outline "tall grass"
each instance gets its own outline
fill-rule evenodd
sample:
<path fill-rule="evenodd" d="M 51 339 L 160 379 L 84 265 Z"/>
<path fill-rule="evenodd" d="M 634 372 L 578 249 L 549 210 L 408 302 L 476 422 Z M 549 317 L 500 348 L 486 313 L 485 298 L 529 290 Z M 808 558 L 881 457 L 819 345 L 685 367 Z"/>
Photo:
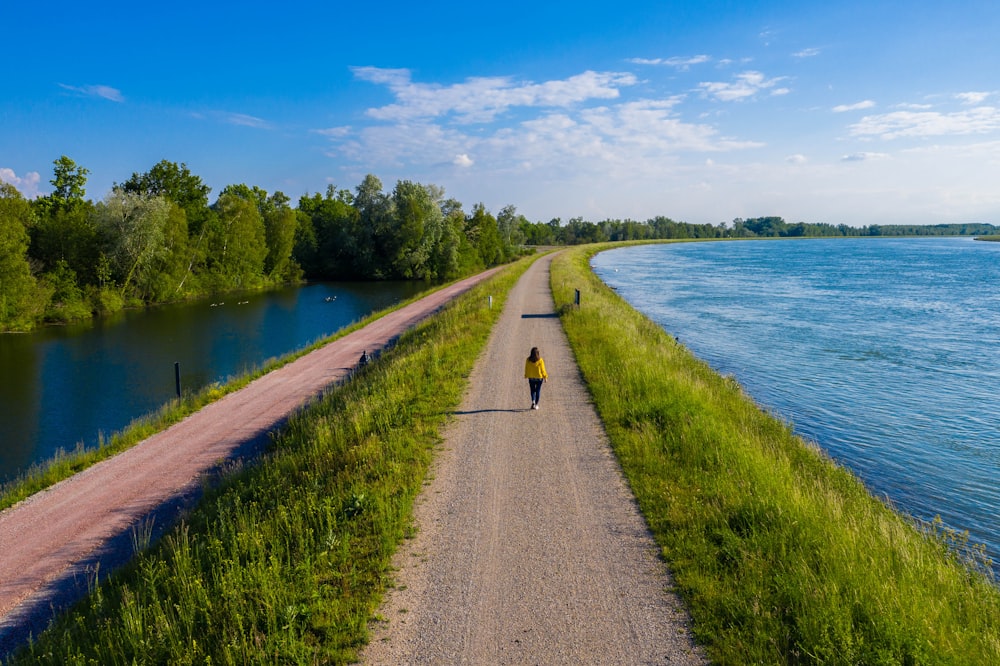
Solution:
<path fill-rule="evenodd" d="M 984 568 L 971 567 L 939 536 L 921 530 L 871 495 L 855 477 L 795 435 L 786 424 L 760 410 L 733 379 L 718 375 L 652 322 L 634 310 L 595 277 L 587 264 L 595 247 L 565 252 L 554 260 L 552 275 L 554 296 L 581 370 L 632 488 L 693 617 L 696 637 L 716 663 L 728 664 L 1000 664 L 1000 592 Z M 582 290 L 581 307 L 572 306 L 575 288 Z"/>
<path fill-rule="evenodd" d="M 393 348 L 352 378 L 291 419 L 260 464 L 230 471 L 203 499 L 182 524 L 112 577 L 11 660 L 15 664 L 168 664 L 349 663 L 367 638 L 367 624 L 387 583 L 391 555 L 410 527 L 411 505 L 423 482 L 443 422 L 461 401 L 471 369 L 502 309 L 508 291 L 530 262 L 524 259 L 458 299 L 434 318 L 403 336 Z"/>
<path fill-rule="evenodd" d="M 49 487 L 96 463 L 111 457 L 178 422 L 209 404 L 244 387 L 257 378 L 293 361 L 326 344 L 346 335 L 391 312 L 407 305 L 446 285 L 442 285 L 418 294 L 393 306 L 371 314 L 339 330 L 332 335 L 321 338 L 299 350 L 278 358 L 269 359 L 260 364 L 222 382 L 214 382 L 196 391 L 184 393 L 180 398 L 169 401 L 153 412 L 139 417 L 119 431 L 107 436 L 100 433 L 97 446 L 88 448 L 79 443 L 72 451 L 59 450 L 54 456 L 29 468 L 15 478 L 0 485 L 0 511 L 10 507 L 33 494 Z"/>

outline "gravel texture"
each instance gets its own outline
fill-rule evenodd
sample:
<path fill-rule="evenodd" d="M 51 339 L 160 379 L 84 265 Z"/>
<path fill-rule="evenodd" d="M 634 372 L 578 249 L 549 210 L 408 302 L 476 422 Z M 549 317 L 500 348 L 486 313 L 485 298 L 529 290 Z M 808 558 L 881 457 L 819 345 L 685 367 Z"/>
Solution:
<path fill-rule="evenodd" d="M 584 386 L 554 308 L 549 286 L 551 255 L 538 260 L 512 290 L 502 316 L 472 374 L 468 392 L 447 431 L 432 472 L 433 477 L 418 500 L 415 517 L 417 533 L 396 555 L 396 585 L 386 598 L 361 661 L 368 664 L 704 664 L 706 660 L 690 638 L 688 614 L 672 589 L 672 582 L 624 480 Z M 540 348 L 550 379 L 543 385 L 539 411 L 532 410 L 523 365 L 532 345 Z"/>
<path fill-rule="evenodd" d="M 288 416 L 353 370 L 363 350 L 377 351 L 392 343 L 401 333 L 440 309 L 445 303 L 494 273 L 494 269 L 455 284 L 389 314 L 257 380 L 122 453 L 100 463 L 0 513 L 0 658 L 33 634 L 41 632 L 58 609 L 81 597 L 98 574 L 102 576 L 133 556 L 135 536 L 151 526 L 153 534 L 161 533 L 199 493 L 203 476 L 233 457 L 254 455 Z"/>

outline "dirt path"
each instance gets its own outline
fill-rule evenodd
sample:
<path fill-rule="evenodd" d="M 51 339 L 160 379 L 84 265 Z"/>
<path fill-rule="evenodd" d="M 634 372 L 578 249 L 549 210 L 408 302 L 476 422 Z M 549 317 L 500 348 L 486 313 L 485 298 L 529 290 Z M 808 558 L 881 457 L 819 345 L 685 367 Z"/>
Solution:
<path fill-rule="evenodd" d="M 103 574 L 128 560 L 134 552 L 134 536 L 143 526 L 166 527 L 176 516 L 178 511 L 197 495 L 203 475 L 225 460 L 260 449 L 270 433 L 294 411 L 351 371 L 364 350 L 377 351 L 460 293 L 493 274 L 495 270 L 466 279 L 392 313 L 251 383 L 125 452 L 92 467 L 0 513 L 0 658 L 28 637 L 44 628 L 53 614 L 52 607 L 62 607 L 83 595 L 96 573 Z"/>
<path fill-rule="evenodd" d="M 514 288 L 482 358 L 477 361 L 468 392 L 435 463 L 434 479 L 421 495 L 415 516 L 420 532 L 399 552 L 397 586 L 389 595 L 362 661 L 369 664 L 706 664 L 688 636 L 686 612 L 671 590 L 671 577 L 656 556 L 656 548 L 626 486 L 578 372 L 553 306 L 548 280 L 551 256 L 537 261 Z M 539 411 L 531 411 L 527 383 L 523 378 L 524 360 L 532 346 L 540 347 L 551 379 L 543 386 Z"/>

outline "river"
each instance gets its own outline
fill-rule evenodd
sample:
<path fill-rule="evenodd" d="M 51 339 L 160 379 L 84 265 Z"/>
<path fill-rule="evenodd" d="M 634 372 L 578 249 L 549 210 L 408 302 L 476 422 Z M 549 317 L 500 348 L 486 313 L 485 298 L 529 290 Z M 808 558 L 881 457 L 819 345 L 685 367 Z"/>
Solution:
<path fill-rule="evenodd" d="M 995 562 L 1000 561 L 1000 353 L 1000 243 L 977 242 L 969 238 L 920 238 L 912 239 L 828 239 L 684 243 L 621 248 L 599 254 L 592 261 L 595 272 L 627 300 L 721 373 L 733 375 L 757 403 L 789 422 L 799 434 L 817 444 L 861 478 L 876 496 L 887 498 L 903 512 L 928 521 L 939 515 L 950 528 L 969 531 L 971 543 L 984 544 Z"/>
<path fill-rule="evenodd" d="M 286 288 L 270 292 L 218 297 L 213 301 L 200 301 L 125 312 L 82 325 L 47 327 L 28 334 L 0 334 L 0 478 L 2 482 L 63 450 L 70 451 L 79 446 L 91 447 L 140 416 L 148 414 L 175 397 L 175 362 L 180 364 L 182 390 L 190 392 L 237 375 L 313 343 L 370 314 L 412 296 L 427 287 L 421 283 L 321 283 Z"/>

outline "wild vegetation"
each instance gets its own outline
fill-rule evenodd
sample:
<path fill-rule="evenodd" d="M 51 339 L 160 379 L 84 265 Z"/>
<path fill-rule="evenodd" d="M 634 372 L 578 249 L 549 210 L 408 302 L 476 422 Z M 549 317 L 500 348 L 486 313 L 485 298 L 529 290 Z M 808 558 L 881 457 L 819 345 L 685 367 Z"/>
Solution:
<path fill-rule="evenodd" d="M 501 311 L 508 291 L 531 260 L 523 260 L 461 297 L 429 321 L 403 336 L 389 352 L 293 418 L 277 437 L 259 465 L 235 467 L 210 488 L 194 512 L 153 547 L 139 554 L 132 564 L 95 586 L 91 595 L 10 660 L 10 664 L 256 663 L 349 663 L 367 637 L 367 627 L 387 580 L 391 555 L 409 528 L 412 504 L 423 483 L 444 419 L 459 405 L 471 369 Z M 143 546 L 141 530 L 135 541 Z"/>
<path fill-rule="evenodd" d="M 220 398 L 245 386 L 257 378 L 280 367 L 321 346 L 346 335 L 391 311 L 402 307 L 434 290 L 430 289 L 392 307 L 370 315 L 328 336 L 284 357 L 268 359 L 238 376 L 228 378 L 221 382 L 215 382 L 195 392 L 185 391 L 181 397 L 164 404 L 157 411 L 136 418 L 127 427 L 106 437 L 101 434 L 96 447 L 88 448 L 79 443 L 73 451 L 61 451 L 51 458 L 32 466 L 0 486 L 0 511 L 100 461 L 111 457 L 181 420 Z"/>
<path fill-rule="evenodd" d="M 665 331 L 627 305 L 589 271 L 588 258 L 601 248 L 588 246 L 556 257 L 552 271 L 554 296 L 582 372 L 631 487 L 692 614 L 696 636 L 717 664 L 1000 664 L 1000 593 L 980 550 L 968 547 L 963 536 L 940 530 L 940 525 L 919 527 L 870 495 L 859 480 L 794 434 L 788 425 L 759 409 L 733 379 L 720 376 L 690 354 Z M 575 288 L 582 291 L 581 307 L 574 307 Z"/>
<path fill-rule="evenodd" d="M 184 165 L 162 161 L 143 174 L 136 173 L 96 203 L 84 198 L 88 171 L 64 155 L 54 163 L 53 193 L 28 202 L 11 186 L 0 182 L 0 330 L 26 330 L 38 324 L 68 322 L 139 305 L 180 300 L 218 292 L 259 289 L 304 279 L 407 279 L 434 282 L 454 279 L 520 256 L 510 229 L 516 218 L 513 207 L 505 208 L 497 219 L 479 204 L 467 215 L 458 201 L 447 199 L 438 187 L 401 180 L 389 194 L 375 176 L 368 175 L 354 192 L 329 187 L 325 195 L 304 195 L 293 209 L 289 197 L 242 184 L 226 186 L 213 204 L 209 204 L 210 189 Z"/>

